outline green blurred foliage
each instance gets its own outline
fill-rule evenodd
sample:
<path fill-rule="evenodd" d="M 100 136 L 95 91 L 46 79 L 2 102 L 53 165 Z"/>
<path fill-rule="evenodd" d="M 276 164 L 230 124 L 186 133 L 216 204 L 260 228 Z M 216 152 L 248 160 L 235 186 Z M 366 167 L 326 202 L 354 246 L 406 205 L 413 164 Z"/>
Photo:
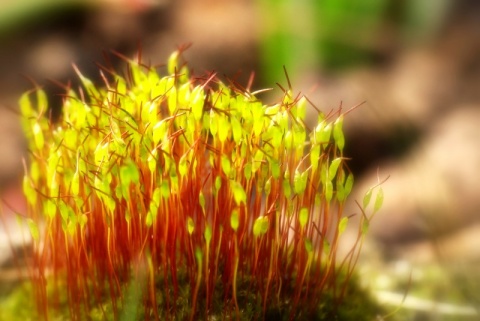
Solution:
<path fill-rule="evenodd" d="M 7 37 L 19 29 L 28 25 L 35 21 L 44 21 L 49 19 L 50 17 L 61 14 L 67 10 L 82 10 L 92 8 L 95 4 L 95 2 L 91 0 L 9 0 L 7 1 L 0 1 L 0 37 Z"/>
<path fill-rule="evenodd" d="M 361 0 L 258 0 L 262 20 L 261 59 L 264 75 L 269 79 L 284 79 L 282 65 L 286 66 L 289 73 L 302 73 L 316 67 L 333 71 L 374 62 L 382 55 L 391 54 L 393 50 L 419 42 L 427 41 L 436 35 L 444 20 L 452 1 L 448 0 L 431 1 L 425 0 Z"/>

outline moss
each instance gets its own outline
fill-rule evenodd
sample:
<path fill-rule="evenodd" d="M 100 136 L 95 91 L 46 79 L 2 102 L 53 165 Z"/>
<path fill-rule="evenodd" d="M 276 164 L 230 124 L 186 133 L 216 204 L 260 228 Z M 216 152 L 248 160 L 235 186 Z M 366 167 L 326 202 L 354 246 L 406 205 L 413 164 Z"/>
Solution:
<path fill-rule="evenodd" d="M 335 294 L 330 291 L 324 292 L 316 301 L 314 310 L 305 306 L 294 313 L 294 320 L 303 321 L 370 321 L 385 313 L 381 306 L 373 299 L 368 290 L 360 286 L 358 278 L 354 277 L 348 284 L 344 299 L 340 305 Z M 240 320 L 290 321 L 291 311 L 291 301 L 287 290 L 280 301 L 271 300 L 271 305 L 268 304 L 264 315 L 260 298 L 249 291 L 249 282 L 241 282 L 238 291 L 238 298 L 240 309 Z M 19 321 L 40 320 L 41 318 L 37 313 L 33 293 L 33 288 L 30 282 L 24 282 L 17 285 L 11 292 L 0 299 L 0 320 Z M 119 306 L 119 320 L 148 320 L 154 317 L 154 313 L 150 311 L 146 312 L 141 303 L 145 294 L 145 288 L 141 289 L 139 280 L 132 280 L 125 286 L 125 302 Z M 104 321 L 114 320 L 112 304 L 109 297 L 105 296 L 99 303 L 92 299 L 87 309 L 82 305 L 78 306 L 77 315 L 81 315 L 79 320 Z M 175 320 L 187 320 L 191 312 L 191 294 L 189 284 L 181 284 L 180 290 L 175 306 L 171 305 L 169 313 L 175 312 Z M 217 284 L 211 311 L 209 315 L 210 320 L 234 317 L 233 304 L 229 305 L 231 309 L 225 308 L 222 284 Z M 50 307 L 49 313 L 50 320 L 59 321 L 70 320 L 69 306 L 66 302 L 66 292 L 63 284 L 59 296 L 59 304 Z M 161 286 L 164 280 L 157 278 L 158 315 L 163 316 L 167 315 L 164 302 L 165 289 Z M 199 301 L 199 311 L 204 310 L 205 306 L 204 300 Z M 54 290 L 50 279 L 48 289 L 51 294 Z M 205 317 L 200 314 L 196 320 L 205 320 Z"/>
<path fill-rule="evenodd" d="M 0 297 L 0 320 L 23 321 L 32 321 L 37 320 L 38 316 L 36 313 L 36 309 L 33 298 L 32 286 L 29 282 L 25 282 L 16 285 L 12 290 L 2 294 Z"/>
<path fill-rule="evenodd" d="M 25 173 L 23 185 L 28 204 L 27 222 L 33 239 L 34 249 L 31 270 L 40 275 L 34 281 L 34 289 L 40 310 L 47 314 L 53 300 L 61 311 L 66 300 L 71 319 L 105 319 L 119 320 L 133 318 L 158 320 L 164 317 L 193 320 L 217 315 L 226 318 L 262 319 L 281 314 L 283 318 L 303 319 L 340 317 L 343 302 L 351 290 L 349 283 L 369 220 L 379 209 L 383 200 L 381 187 L 373 199 L 371 188 L 365 195 L 356 243 L 344 258 L 335 252 L 349 220 L 342 212 L 353 185 L 353 177 L 343 153 L 345 145 L 343 126 L 345 112 L 341 110 L 326 115 L 318 110 L 318 122 L 314 128 L 307 128 L 306 121 L 308 99 L 287 89 L 276 105 L 265 105 L 249 90 L 233 84 L 227 86 L 212 74 L 202 78 L 189 76 L 189 70 L 180 60 L 180 52 L 174 52 L 167 62 L 167 76 L 136 61 L 127 61 L 128 71 L 126 77 L 107 69 L 111 78 L 104 77 L 105 88 L 97 87 L 77 70 L 84 90 L 67 89 L 62 113 L 57 124 L 47 119 L 48 99 L 42 90 L 26 93 L 19 99 L 23 125 L 31 153 L 31 166 Z M 49 294 L 42 282 L 50 269 L 55 286 Z"/>

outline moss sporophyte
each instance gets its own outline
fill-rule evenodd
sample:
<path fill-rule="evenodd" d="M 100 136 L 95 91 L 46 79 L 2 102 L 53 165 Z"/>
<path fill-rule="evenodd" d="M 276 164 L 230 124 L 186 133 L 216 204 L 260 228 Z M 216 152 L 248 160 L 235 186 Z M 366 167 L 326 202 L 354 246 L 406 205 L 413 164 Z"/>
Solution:
<path fill-rule="evenodd" d="M 77 91 L 66 89 L 61 117 L 55 122 L 48 119 L 46 94 L 40 89 L 23 94 L 20 101 L 24 129 L 30 146 L 23 188 L 28 201 L 27 219 L 33 239 L 33 256 L 30 269 L 39 318 L 54 320 L 61 314 L 72 320 L 132 320 L 267 319 L 273 315 L 289 320 L 337 318 L 351 290 L 350 283 L 369 219 L 380 207 L 384 195 L 379 190 L 370 215 L 364 214 L 373 192 L 368 190 L 361 211 L 362 218 L 356 242 L 345 257 L 339 257 L 336 248 L 350 218 L 341 214 L 354 181 L 343 152 L 345 142 L 342 127 L 345 113 L 339 110 L 326 115 L 317 110 L 319 122 L 311 129 L 304 122 L 309 100 L 286 89 L 277 105 L 263 105 L 254 92 L 235 84 L 225 85 L 212 74 L 204 78 L 191 77 L 186 66 L 179 63 L 181 51 L 176 51 L 169 59 L 165 76 L 137 61 L 128 59 L 126 77 L 107 69 L 101 69 L 105 87 L 99 88 L 77 70 L 83 87 Z"/>

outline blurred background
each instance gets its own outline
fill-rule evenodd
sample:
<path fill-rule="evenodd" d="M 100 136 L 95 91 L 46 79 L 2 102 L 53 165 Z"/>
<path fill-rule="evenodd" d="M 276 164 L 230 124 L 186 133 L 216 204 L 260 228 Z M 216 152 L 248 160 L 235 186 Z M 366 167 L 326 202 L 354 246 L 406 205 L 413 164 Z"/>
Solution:
<path fill-rule="evenodd" d="M 251 73 L 255 73 L 254 89 L 273 87 L 273 91 L 261 98 L 268 100 L 278 98 L 282 94 L 276 83 L 287 86 L 283 65 L 287 69 L 294 91 L 304 93 L 322 111 L 327 112 L 342 106 L 346 110 L 362 102 L 367 102 L 349 115 L 345 122 L 349 163 L 357 178 L 356 199 L 361 200 L 364 192 L 380 178 L 390 177 L 383 187 L 386 195 L 383 208 L 373 221 L 359 268 L 367 282 L 392 311 L 401 304 L 403 293 L 408 293 L 402 309 L 395 315 L 401 320 L 478 320 L 480 303 L 480 193 L 480 2 L 476 0 L 202 0 L 3 0 L 0 5 L 0 194 L 5 202 L 0 227 L 0 253 L 8 253 L 7 230 L 13 235 L 15 230 L 12 212 L 23 210 L 20 181 L 23 170 L 21 159 L 26 152 L 17 112 L 17 101 L 21 93 L 38 85 L 48 91 L 54 116 L 59 111 L 62 89 L 57 82 L 79 85 L 72 68 L 75 63 L 86 77 L 99 82 L 98 63 L 121 66 L 121 61 L 111 52 L 118 52 L 133 58 L 141 47 L 143 61 L 153 65 L 162 64 L 173 50 L 186 44 L 193 44 L 183 55 L 198 76 L 214 69 L 223 79 L 227 77 L 245 85 Z M 0 256 L 0 265 L 8 266 L 8 258 Z M 353 204 L 346 212 L 359 213 Z"/>

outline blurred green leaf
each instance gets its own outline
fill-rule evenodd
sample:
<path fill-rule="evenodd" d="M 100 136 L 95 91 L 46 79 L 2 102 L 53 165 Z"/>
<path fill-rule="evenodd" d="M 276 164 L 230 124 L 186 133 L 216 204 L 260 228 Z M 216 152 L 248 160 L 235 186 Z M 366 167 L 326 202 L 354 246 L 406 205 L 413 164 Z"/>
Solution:
<path fill-rule="evenodd" d="M 309 215 L 309 209 L 304 207 L 300 209 L 299 215 L 299 219 L 300 227 L 303 228 L 304 228 L 308 221 Z"/>
<path fill-rule="evenodd" d="M 231 214 L 230 220 L 230 224 L 233 230 L 236 232 L 239 226 L 239 214 L 238 209 L 234 209 Z"/>
<path fill-rule="evenodd" d="M 167 66 L 167 71 L 170 75 L 174 75 L 174 74 L 179 72 L 180 71 L 178 62 L 179 56 L 180 53 L 177 51 L 175 51 L 169 56 Z"/>
<path fill-rule="evenodd" d="M 300 171 L 295 171 L 294 180 L 294 190 L 295 194 L 300 195 L 304 193 L 306 188 L 308 176 L 308 172 L 306 171 L 302 173 L 298 172 Z"/>
<path fill-rule="evenodd" d="M 345 140 L 343 132 L 343 115 L 340 115 L 334 123 L 333 134 L 334 139 L 337 147 L 342 152 L 345 144 Z"/>
<path fill-rule="evenodd" d="M 235 202 L 238 205 L 236 206 L 240 206 L 243 202 L 243 204 L 246 204 L 247 198 L 246 193 L 242 185 L 236 181 L 231 180 L 231 185 Z"/>
<path fill-rule="evenodd" d="M 363 208 L 366 209 L 370 203 L 372 195 L 372 189 L 369 189 L 365 194 L 363 200 Z"/>
<path fill-rule="evenodd" d="M 222 155 L 221 158 L 221 166 L 223 171 L 227 177 L 228 177 L 231 171 L 231 164 L 230 160 L 226 155 Z"/>
<path fill-rule="evenodd" d="M 195 120 L 198 121 L 202 119 L 204 103 L 205 101 L 205 96 L 203 91 L 203 87 L 198 86 L 193 89 L 193 90 L 190 96 L 191 106 L 192 104 L 192 110 Z"/>
<path fill-rule="evenodd" d="M 338 225 L 339 236 L 340 235 L 342 235 L 346 229 L 347 226 L 349 221 L 348 217 L 342 217 Z"/>
<path fill-rule="evenodd" d="M 330 181 L 326 181 L 325 184 L 325 198 L 327 202 L 330 202 L 332 200 L 333 194 L 333 183 Z"/>
<path fill-rule="evenodd" d="M 211 226 L 207 223 L 206 228 L 205 226 L 204 236 L 205 240 L 207 244 L 207 245 L 211 242 L 212 234 L 212 230 Z"/>
<path fill-rule="evenodd" d="M 174 115 L 177 109 L 177 101 L 178 103 L 177 96 L 177 90 L 174 86 L 170 88 L 168 92 L 168 98 L 167 103 L 168 101 L 168 107 L 170 114 L 170 115 Z"/>
<path fill-rule="evenodd" d="M 36 241 L 40 240 L 39 239 L 39 230 L 37 225 L 35 221 L 32 220 L 34 219 L 28 218 L 27 221 L 28 227 L 32 236 L 32 238 Z"/>
<path fill-rule="evenodd" d="M 190 217 L 188 217 L 187 220 L 187 230 L 189 235 L 192 235 L 193 232 L 195 227 L 193 219 Z"/>
<path fill-rule="evenodd" d="M 269 224 L 268 217 L 262 216 L 260 216 L 255 220 L 253 228 L 253 233 L 255 237 L 257 237 L 261 235 L 264 235 L 268 230 Z"/>
<path fill-rule="evenodd" d="M 308 252 L 306 253 L 312 253 L 313 251 L 313 244 L 311 240 L 310 239 L 306 239 L 304 243 L 306 251 Z"/>
<path fill-rule="evenodd" d="M 379 189 L 378 189 L 374 205 L 374 207 L 373 211 L 376 212 L 380 209 L 383 203 L 384 199 L 384 193 L 382 188 L 380 186 Z"/>
<path fill-rule="evenodd" d="M 350 194 L 353 187 L 354 179 L 354 177 L 352 173 L 348 173 L 350 174 L 348 175 L 346 181 L 344 185 L 344 188 L 345 196 L 348 196 Z"/>
<path fill-rule="evenodd" d="M 341 164 L 342 160 L 341 158 L 335 158 L 331 163 L 328 172 L 328 179 L 332 181 L 336 174 L 340 164 Z"/>

